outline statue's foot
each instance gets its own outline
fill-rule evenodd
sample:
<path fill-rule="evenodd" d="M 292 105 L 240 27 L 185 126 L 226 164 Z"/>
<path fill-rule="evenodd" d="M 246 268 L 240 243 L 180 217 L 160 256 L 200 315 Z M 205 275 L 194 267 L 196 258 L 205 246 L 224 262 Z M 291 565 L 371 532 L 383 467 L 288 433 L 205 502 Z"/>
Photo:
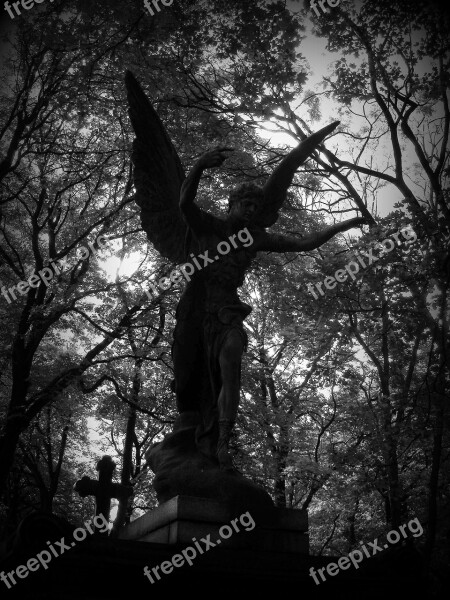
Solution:
<path fill-rule="evenodd" d="M 228 453 L 227 428 L 223 427 L 222 436 L 218 445 L 218 439 L 208 447 L 209 457 L 202 453 L 197 446 L 197 423 L 195 419 L 190 420 L 183 414 L 178 417 L 173 432 L 166 435 L 164 440 L 152 446 L 147 455 L 147 459 L 155 475 L 153 484 L 159 503 L 167 502 L 176 496 L 190 496 L 213 499 L 220 502 L 228 503 L 241 512 L 250 510 L 252 514 L 264 507 L 272 509 L 273 501 L 264 489 L 244 477 L 237 469 L 233 469 L 232 460 Z M 221 444 L 226 441 L 226 448 Z"/>

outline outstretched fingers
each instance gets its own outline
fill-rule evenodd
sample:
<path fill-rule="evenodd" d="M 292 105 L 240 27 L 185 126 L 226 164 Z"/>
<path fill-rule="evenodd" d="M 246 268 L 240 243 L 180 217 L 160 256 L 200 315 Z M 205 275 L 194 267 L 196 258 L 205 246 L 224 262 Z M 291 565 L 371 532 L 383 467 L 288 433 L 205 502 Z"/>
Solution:
<path fill-rule="evenodd" d="M 223 162 L 230 157 L 225 153 L 235 150 L 232 148 L 223 146 L 219 146 L 215 148 L 206 152 L 201 156 L 199 160 L 199 164 L 204 168 L 212 168 L 221 166 Z"/>
<path fill-rule="evenodd" d="M 315 132 L 308 136 L 302 143 L 306 147 L 304 148 L 310 150 L 312 149 L 316 149 L 330 133 L 335 130 L 340 123 L 340 121 L 336 121 L 326 126 L 318 131 Z"/>
<path fill-rule="evenodd" d="M 332 132 L 340 123 L 340 122 L 341 121 L 337 120 L 326 126 L 321 130 L 320 130 L 325 136 Z"/>

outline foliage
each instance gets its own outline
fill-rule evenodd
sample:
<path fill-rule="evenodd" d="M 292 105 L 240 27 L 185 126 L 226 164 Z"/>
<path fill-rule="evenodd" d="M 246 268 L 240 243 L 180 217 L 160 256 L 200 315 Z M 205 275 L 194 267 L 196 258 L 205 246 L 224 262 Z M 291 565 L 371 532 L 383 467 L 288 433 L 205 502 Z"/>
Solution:
<path fill-rule="evenodd" d="M 131 130 L 127 115 L 123 73 L 129 67 L 141 81 L 167 127 L 187 169 L 206 146 L 235 146 L 235 157 L 203 180 L 199 193 L 201 206 L 220 215 L 230 187 L 244 178 L 262 182 L 287 150 L 267 141 L 269 123 L 298 143 L 322 119 L 342 119 L 338 132 L 298 174 L 276 230 L 300 237 L 356 210 L 373 212 L 378 224 L 358 235 L 337 237 L 318 250 L 300 255 L 260 255 L 243 288 L 241 297 L 255 308 L 247 321 L 249 344 L 242 371 L 242 402 L 233 446 L 235 462 L 241 471 L 266 486 L 279 506 L 309 509 L 312 548 L 316 553 L 342 554 L 417 516 L 427 532 L 419 548 L 438 573 L 445 568 L 444 545 L 450 517 L 445 501 L 449 491 L 448 332 L 449 243 L 448 148 L 448 15 L 435 4 L 382 0 L 345 2 L 319 17 L 297 3 L 211 0 L 177 2 L 151 19 L 137 2 L 113 0 L 101 3 L 56 1 L 35 6 L 10 32 L 3 63 L 5 86 L 0 97 L 0 186 L 0 279 L 7 289 L 48 265 L 51 259 L 66 262 L 48 286 L 32 289 L 9 304 L 0 296 L 2 339 L 0 350 L 0 411 L 4 424 L 1 471 L 4 485 L 3 532 L 10 531 L 30 509 L 46 506 L 75 522 L 85 518 L 93 503 L 75 498 L 71 487 L 82 474 L 96 476 L 94 464 L 103 452 L 114 456 L 122 483 L 134 483 L 134 496 L 118 516 L 126 520 L 155 505 L 144 453 L 168 431 L 175 415 L 170 348 L 176 302 L 182 289 L 177 285 L 151 300 L 142 294 L 147 281 L 156 280 L 171 268 L 145 242 L 133 197 L 130 157 Z M 306 288 L 343 268 L 357 251 L 371 248 L 409 224 L 418 236 L 411 245 L 399 244 L 389 254 L 315 300 Z M 306 33 L 325 42 L 334 60 L 320 87 L 312 84 L 303 46 Z M 108 247 L 84 258 L 79 250 L 101 234 L 106 235 Z M 66 426 L 69 434 L 64 449 L 60 438 Z M 116 259 L 113 273 L 106 260 Z"/>

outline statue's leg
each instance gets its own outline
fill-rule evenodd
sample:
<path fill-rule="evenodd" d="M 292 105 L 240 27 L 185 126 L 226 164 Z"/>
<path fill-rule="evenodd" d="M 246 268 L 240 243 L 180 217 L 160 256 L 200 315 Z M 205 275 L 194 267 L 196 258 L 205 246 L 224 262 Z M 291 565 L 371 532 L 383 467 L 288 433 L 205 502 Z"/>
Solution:
<path fill-rule="evenodd" d="M 174 368 L 175 390 L 177 401 L 177 409 L 179 413 L 194 411 L 200 411 L 199 400 L 199 382 L 203 369 L 202 332 L 199 323 L 195 320 L 180 319 L 177 323 L 174 333 L 174 340 L 172 346 L 172 357 Z"/>
<path fill-rule="evenodd" d="M 236 419 L 240 396 L 240 378 L 241 360 L 244 348 L 244 340 L 242 335 L 238 329 L 231 329 L 227 335 L 221 347 L 219 358 L 219 363 L 221 372 L 222 386 L 218 400 L 219 424 L 219 439 L 217 447 L 217 455 L 221 469 L 232 469 L 232 462 L 229 453 L 229 441 L 232 429 Z"/>

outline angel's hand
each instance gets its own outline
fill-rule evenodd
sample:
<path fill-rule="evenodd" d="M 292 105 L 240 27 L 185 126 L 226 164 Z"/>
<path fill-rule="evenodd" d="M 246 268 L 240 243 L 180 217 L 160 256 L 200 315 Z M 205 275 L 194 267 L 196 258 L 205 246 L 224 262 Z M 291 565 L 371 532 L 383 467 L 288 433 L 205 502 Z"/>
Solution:
<path fill-rule="evenodd" d="M 360 225 L 364 225 L 371 224 L 371 223 L 368 218 L 364 217 L 356 217 L 356 218 L 348 220 L 347 223 L 349 224 L 349 228 L 354 227 Z"/>
<path fill-rule="evenodd" d="M 221 166 L 224 161 L 229 157 L 223 153 L 234 151 L 234 148 L 222 147 L 217 147 L 216 149 L 208 151 L 201 156 L 197 162 L 198 166 L 203 169 L 213 168 Z"/>

